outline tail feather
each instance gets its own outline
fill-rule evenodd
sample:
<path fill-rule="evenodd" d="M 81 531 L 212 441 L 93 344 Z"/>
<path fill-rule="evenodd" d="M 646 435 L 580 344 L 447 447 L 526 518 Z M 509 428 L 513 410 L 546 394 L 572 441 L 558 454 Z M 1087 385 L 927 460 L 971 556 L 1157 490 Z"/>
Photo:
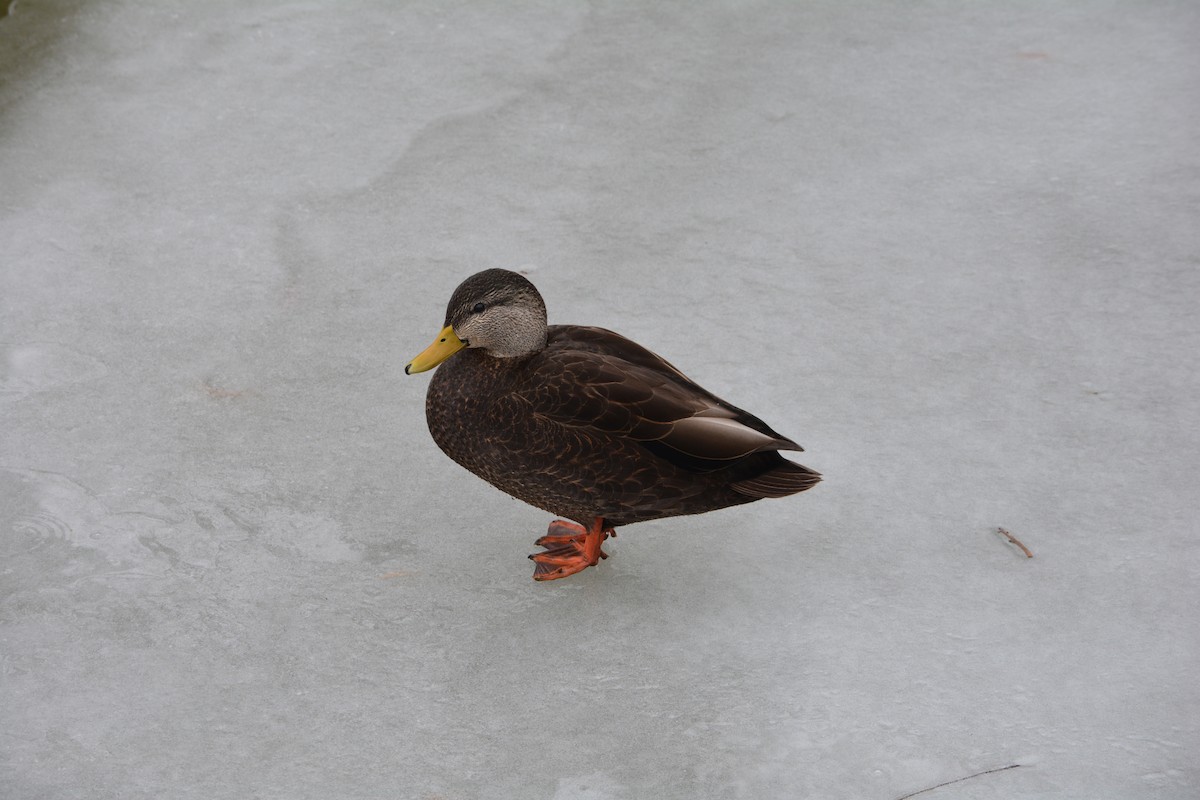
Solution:
<path fill-rule="evenodd" d="M 785 459 L 780 459 L 780 463 L 758 476 L 737 481 L 729 485 L 737 492 L 755 498 L 778 498 L 805 491 L 820 482 L 822 476 L 815 471 Z"/>

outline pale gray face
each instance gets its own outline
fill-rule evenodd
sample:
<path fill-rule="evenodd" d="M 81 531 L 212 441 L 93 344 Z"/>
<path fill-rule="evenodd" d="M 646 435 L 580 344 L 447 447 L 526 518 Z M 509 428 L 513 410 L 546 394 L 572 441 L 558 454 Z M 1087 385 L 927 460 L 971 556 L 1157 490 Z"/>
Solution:
<path fill-rule="evenodd" d="M 545 346 L 547 318 L 544 302 L 534 286 L 524 277 L 508 270 L 490 269 L 471 276 L 456 289 L 448 305 L 445 324 L 452 326 L 457 336 L 470 348 L 480 348 L 497 357 L 513 357 L 535 352 Z"/>

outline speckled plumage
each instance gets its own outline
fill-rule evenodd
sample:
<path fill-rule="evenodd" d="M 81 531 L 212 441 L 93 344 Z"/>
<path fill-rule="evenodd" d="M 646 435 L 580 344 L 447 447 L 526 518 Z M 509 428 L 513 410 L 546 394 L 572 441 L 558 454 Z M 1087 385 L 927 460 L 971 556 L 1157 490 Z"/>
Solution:
<path fill-rule="evenodd" d="M 517 357 L 496 358 L 480 347 L 467 347 L 440 365 L 429 386 L 426 407 L 429 429 L 440 448 L 456 462 L 511 495 L 554 514 L 584 523 L 600 517 L 610 526 L 702 512 L 803 491 L 821 480 L 816 472 L 783 458 L 778 451 L 802 449 L 755 417 L 713 396 L 658 356 L 620 335 L 600 328 L 558 325 L 545 328 L 545 347 Z M 520 282 L 522 291 L 535 290 L 524 278 L 501 270 L 488 270 L 460 285 L 447 311 L 447 324 L 466 331 L 474 298 L 487 296 L 495 282 Z"/>

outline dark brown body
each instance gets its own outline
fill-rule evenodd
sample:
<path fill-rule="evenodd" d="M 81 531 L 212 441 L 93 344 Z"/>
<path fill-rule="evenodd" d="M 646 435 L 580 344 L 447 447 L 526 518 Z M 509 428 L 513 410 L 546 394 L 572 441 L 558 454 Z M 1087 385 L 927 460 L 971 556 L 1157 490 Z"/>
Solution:
<path fill-rule="evenodd" d="M 465 349 L 439 366 L 428 389 L 426 408 L 429 428 L 438 446 L 456 462 L 514 497 L 559 516 L 587 524 L 599 516 L 612 527 L 677 515 L 694 514 L 805 490 L 819 481 L 819 474 L 783 458 L 775 449 L 801 449 L 757 418 L 714 397 L 650 351 L 608 330 L 575 326 L 549 326 L 546 349 L 518 358 L 495 358 L 479 350 Z M 707 449 L 705 442 L 683 442 L 672 426 L 703 406 L 775 439 L 770 447 L 733 458 Z"/>

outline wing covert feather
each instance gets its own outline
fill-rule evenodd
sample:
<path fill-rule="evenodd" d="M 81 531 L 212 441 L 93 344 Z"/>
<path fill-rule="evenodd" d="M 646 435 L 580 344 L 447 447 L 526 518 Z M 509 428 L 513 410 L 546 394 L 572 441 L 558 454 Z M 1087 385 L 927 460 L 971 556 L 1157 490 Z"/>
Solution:
<path fill-rule="evenodd" d="M 536 415 L 560 425 L 604 435 L 624 437 L 645 443 L 659 443 L 655 451 L 674 450 L 691 459 L 726 462 L 763 450 L 802 449 L 755 418 L 704 390 L 663 359 L 617 334 L 595 328 L 570 328 L 571 337 L 554 337 L 533 370 L 522 398 Z"/>

